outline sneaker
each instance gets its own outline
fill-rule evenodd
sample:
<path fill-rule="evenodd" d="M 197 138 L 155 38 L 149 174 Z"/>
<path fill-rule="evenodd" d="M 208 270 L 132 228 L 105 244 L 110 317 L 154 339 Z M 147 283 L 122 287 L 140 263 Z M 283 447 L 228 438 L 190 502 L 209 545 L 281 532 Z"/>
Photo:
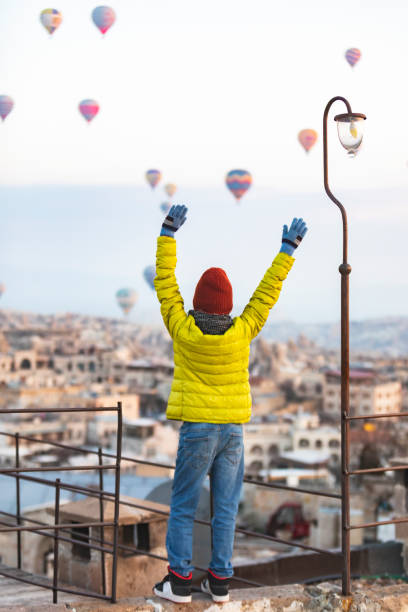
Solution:
<path fill-rule="evenodd" d="M 169 574 L 160 582 L 155 585 L 153 589 L 154 594 L 160 597 L 176 603 L 190 603 L 192 599 L 191 595 L 192 575 L 191 571 L 188 577 L 184 577 L 174 572 L 168 567 Z"/>
<path fill-rule="evenodd" d="M 216 576 L 211 570 L 208 570 L 207 578 L 203 579 L 201 586 L 201 590 L 205 593 L 209 594 L 214 602 L 229 602 L 229 578 L 224 578 Z"/>

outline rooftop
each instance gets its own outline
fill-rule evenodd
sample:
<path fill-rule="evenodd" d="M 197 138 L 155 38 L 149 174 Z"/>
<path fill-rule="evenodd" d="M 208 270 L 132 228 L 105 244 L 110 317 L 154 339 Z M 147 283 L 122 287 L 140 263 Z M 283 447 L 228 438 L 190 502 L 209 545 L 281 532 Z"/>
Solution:
<path fill-rule="evenodd" d="M 121 502 L 127 502 L 138 505 L 144 506 L 148 506 L 148 510 L 121 504 L 119 508 L 119 523 L 123 525 L 135 524 L 163 519 L 163 515 L 155 513 L 154 510 L 161 512 L 169 512 L 169 506 L 142 499 L 121 495 L 120 498 Z M 91 497 L 79 501 L 66 503 L 61 508 L 61 514 L 65 520 L 81 522 L 88 522 L 90 518 L 99 516 L 99 499 Z M 109 501 L 104 501 L 104 521 L 109 522 L 114 521 L 114 503 Z M 53 515 L 53 509 L 49 508 L 49 512 Z"/>

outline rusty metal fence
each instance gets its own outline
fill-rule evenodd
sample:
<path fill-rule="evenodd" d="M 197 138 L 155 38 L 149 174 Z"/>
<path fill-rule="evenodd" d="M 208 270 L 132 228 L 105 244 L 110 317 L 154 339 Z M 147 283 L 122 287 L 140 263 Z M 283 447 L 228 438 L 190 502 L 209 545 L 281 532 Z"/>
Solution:
<path fill-rule="evenodd" d="M 116 602 L 117 568 L 118 551 L 147 556 L 167 562 L 165 557 L 119 542 L 119 509 L 121 504 L 140 509 L 153 510 L 148 504 L 139 504 L 120 500 L 120 469 L 122 460 L 133 463 L 169 469 L 175 469 L 174 465 L 122 456 L 121 451 L 122 429 L 122 409 L 120 401 L 115 408 L 90 408 L 42 409 L 41 413 L 86 412 L 115 411 L 117 415 L 117 440 L 116 453 L 103 452 L 101 448 L 96 451 L 48 440 L 41 440 L 31 436 L 23 436 L 18 433 L 0 432 L 0 435 L 14 438 L 15 452 L 15 467 L 0 468 L 0 473 L 14 478 L 16 482 L 16 514 L 0 511 L 0 515 L 17 522 L 12 525 L 4 521 L 0 521 L 0 532 L 16 532 L 17 568 L 22 569 L 21 531 L 29 531 L 54 539 L 53 583 L 36 582 L 34 576 L 27 581 L 0 566 L 0 574 L 51 589 L 53 593 L 53 603 L 58 602 L 58 591 Z M 76 588 L 71 589 L 58 582 L 58 547 L 60 541 L 81 545 L 100 552 L 102 593 L 98 593 Z M 99 527 L 101 538 L 89 537 L 87 542 L 72 537 L 72 524 L 59 523 L 60 494 L 63 490 L 99 499 L 99 521 L 87 523 L 74 524 L 75 528 L 88 527 Z M 48 445 L 75 452 L 86 454 L 94 454 L 98 456 L 98 465 L 83 465 L 72 467 L 20 467 L 20 440 Z M 55 488 L 54 524 L 48 524 L 23 516 L 21 512 L 20 487 L 20 480 L 25 480 Z M 349 530 L 403 522 L 408 522 L 408 517 L 355 525 L 351 525 L 348 518 L 350 514 L 350 502 L 349 487 L 345 487 L 346 496 L 336 493 L 261 481 L 245 476 L 244 482 L 255 486 L 320 496 L 342 501 L 342 514 L 346 512 L 346 520 L 341 522 L 349 535 Z M 279 543 L 309 551 L 342 558 L 343 566 L 342 582 L 344 595 L 350 595 L 350 538 L 343 538 L 341 543 L 347 542 L 339 552 L 307 545 L 297 541 L 288 540 L 236 527 L 236 533 Z M 99 489 L 65 483 L 58 479 L 53 481 L 26 474 L 27 472 L 68 471 L 87 470 L 99 470 Z M 353 475 L 402 469 L 408 469 L 408 466 L 400 466 L 349 471 L 349 422 L 356 419 L 370 419 L 391 416 L 381 414 L 353 417 L 343 414 L 342 418 L 348 426 L 343 428 L 347 435 L 342 436 L 342 463 L 346 468 L 341 475 L 342 481 Z M 104 480 L 103 475 L 105 470 L 115 470 L 115 492 L 104 491 Z M 103 500 L 114 503 L 114 522 L 104 521 Z M 105 554 L 112 555 L 111 591 L 107 593 Z M 234 576 L 234 581 L 253 586 L 268 586 L 239 576 Z M 104 540 L 104 527 L 114 527 L 113 544 Z M 40 412 L 33 409 L 0 410 L 0 414 Z M 211 521 L 195 519 L 196 523 L 211 527 Z M 154 508 L 154 513 L 166 516 L 170 513 Z M 408 413 L 399 413 L 392 416 L 408 416 Z M 198 567 L 196 569 L 206 572 L 206 568 Z M 108 464 L 104 460 L 114 460 Z M 28 527 L 22 523 L 30 523 Z"/>
<path fill-rule="evenodd" d="M 1 511 L 0 514 L 16 521 L 12 526 L 6 521 L 0 521 L 0 533 L 15 532 L 17 539 L 17 568 L 22 569 L 22 557 L 21 532 L 27 531 L 54 538 L 53 581 L 48 584 L 43 580 L 39 581 L 33 576 L 28 579 L 0 567 L 0 574 L 12 578 L 38 586 L 51 589 L 53 593 L 53 603 L 58 603 L 58 591 L 77 595 L 94 597 L 115 602 L 116 598 L 119 518 L 121 451 L 122 435 L 122 407 L 119 401 L 116 407 L 90 408 L 62 408 L 26 409 L 0 410 L 0 414 L 50 413 L 54 414 L 86 412 L 117 412 L 116 452 L 111 463 L 105 464 L 100 460 L 98 465 L 89 465 L 53 467 L 20 467 L 20 440 L 29 440 L 72 450 L 78 450 L 77 448 L 38 439 L 1 431 L 1 435 L 13 437 L 15 442 L 15 467 L 0 467 L 0 475 L 12 476 L 16 482 L 16 514 Z M 69 588 L 58 581 L 59 557 L 59 541 L 74 543 L 101 551 L 103 590 L 102 594 L 80 589 Z M 21 513 L 21 492 L 20 487 L 21 479 L 55 488 L 54 525 L 48 524 L 23 517 Z M 100 503 L 100 514 L 99 521 L 82 523 L 60 523 L 60 496 L 62 489 L 83 495 L 99 497 Z M 29 475 L 26 473 L 65 471 L 95 471 L 99 471 L 99 490 L 62 482 L 59 478 L 54 481 Z M 96 544 L 87 543 L 72 537 L 73 525 L 76 529 L 96 527 L 101 529 L 102 538 Z M 111 594 L 106 595 L 106 582 L 104 558 L 105 553 L 112 555 Z M 103 473 L 107 470 L 113 470 L 115 474 L 114 494 L 103 490 Z M 113 522 L 104 521 L 103 510 L 103 498 L 114 503 L 114 517 Z M 104 540 L 103 531 L 105 527 L 113 527 L 113 541 L 109 547 Z"/>

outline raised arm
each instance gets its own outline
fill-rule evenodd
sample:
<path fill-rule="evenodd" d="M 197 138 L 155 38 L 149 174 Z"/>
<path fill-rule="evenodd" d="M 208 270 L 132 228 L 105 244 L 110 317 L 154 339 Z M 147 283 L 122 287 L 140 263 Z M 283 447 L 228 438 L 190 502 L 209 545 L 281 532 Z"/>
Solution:
<path fill-rule="evenodd" d="M 241 318 L 248 327 L 250 338 L 252 339 L 259 333 L 266 322 L 269 315 L 270 309 L 274 306 L 278 299 L 282 288 L 282 283 L 286 278 L 294 262 L 293 254 L 295 250 L 300 243 L 307 231 L 306 223 L 301 219 L 294 218 L 289 231 L 285 224 L 283 228 L 282 241 L 281 249 L 266 272 L 262 280 L 242 313 Z"/>
<path fill-rule="evenodd" d="M 176 335 L 179 325 L 187 316 L 184 310 L 184 303 L 180 293 L 175 274 L 176 262 L 176 241 L 173 234 L 182 226 L 186 219 L 187 207 L 183 206 L 172 206 L 168 214 L 163 223 L 160 235 L 157 240 L 156 263 L 156 276 L 154 280 L 154 284 L 161 307 L 161 313 L 165 324 L 172 338 Z"/>

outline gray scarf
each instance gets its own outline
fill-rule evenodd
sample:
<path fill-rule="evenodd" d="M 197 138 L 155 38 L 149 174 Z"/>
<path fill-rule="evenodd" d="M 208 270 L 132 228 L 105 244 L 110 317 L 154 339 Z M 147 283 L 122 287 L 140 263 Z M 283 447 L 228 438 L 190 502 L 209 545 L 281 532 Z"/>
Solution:
<path fill-rule="evenodd" d="M 211 314 L 194 310 L 190 310 L 188 314 L 193 316 L 196 325 L 204 334 L 211 335 L 223 335 L 233 324 L 232 318 L 228 315 Z"/>

